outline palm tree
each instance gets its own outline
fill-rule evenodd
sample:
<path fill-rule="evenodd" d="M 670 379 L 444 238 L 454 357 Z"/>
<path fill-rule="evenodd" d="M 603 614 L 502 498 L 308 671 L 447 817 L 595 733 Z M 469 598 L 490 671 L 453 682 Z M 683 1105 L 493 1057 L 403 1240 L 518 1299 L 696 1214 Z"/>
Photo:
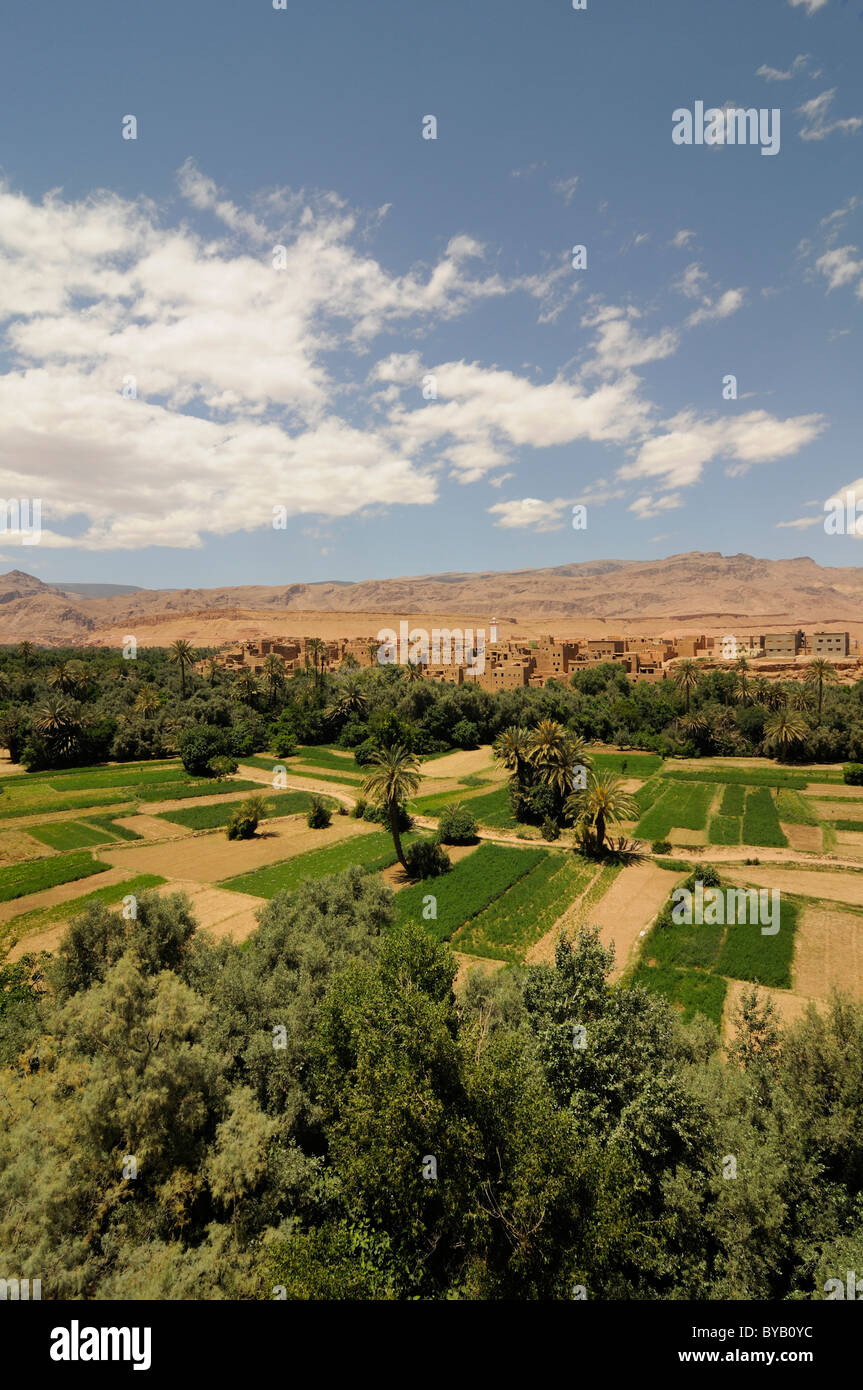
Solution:
<path fill-rule="evenodd" d="M 322 683 L 326 658 L 326 644 L 319 638 L 310 638 L 306 644 L 307 657 L 311 653 L 313 665 L 315 689 L 319 689 L 319 660 L 320 662 L 320 682 Z"/>
<path fill-rule="evenodd" d="M 740 693 L 740 699 L 744 706 L 747 702 L 747 673 L 749 669 L 749 664 L 744 656 L 740 656 L 735 664 L 736 676 Z"/>
<path fill-rule="evenodd" d="M 572 818 L 576 828 L 594 853 L 600 854 L 604 848 L 606 831 L 609 824 L 617 821 L 637 819 L 638 809 L 635 799 L 624 791 L 622 779 L 607 771 L 590 771 L 586 788 L 575 792 L 568 797 L 565 806 L 566 814 Z"/>
<path fill-rule="evenodd" d="M 233 691 L 237 700 L 241 703 L 252 706 L 259 693 L 258 683 L 252 670 L 248 667 L 244 667 L 237 675 L 233 683 Z"/>
<path fill-rule="evenodd" d="M 32 642 L 25 640 L 20 643 L 18 647 L 18 653 L 22 660 L 25 674 L 28 672 L 33 657 L 34 647 Z"/>
<path fill-rule="evenodd" d="M 215 656 L 210 656 L 207 661 L 207 674 L 210 686 L 214 687 L 217 681 L 220 670 L 221 669 Z"/>
<path fill-rule="evenodd" d="M 699 685 L 700 673 L 696 662 L 691 659 L 685 659 L 679 663 L 674 672 L 674 684 L 684 692 L 686 704 L 686 713 L 689 714 L 691 695 Z"/>
<path fill-rule="evenodd" d="M 834 665 L 823 659 L 819 658 L 810 662 L 807 670 L 805 679 L 807 684 L 817 686 L 818 703 L 817 707 L 819 722 L 822 711 L 823 687 L 825 682 L 831 682 L 837 680 L 837 675 Z"/>
<path fill-rule="evenodd" d="M 560 722 L 544 718 L 532 732 L 530 739 L 529 759 L 542 781 L 552 789 L 560 805 L 573 789 L 573 770 L 576 765 L 591 766 L 583 741 L 569 734 Z"/>
<path fill-rule="evenodd" d="M 269 653 L 265 659 L 263 665 L 263 678 L 269 693 L 270 704 L 274 705 L 278 692 L 284 687 L 285 679 L 285 669 L 284 664 L 280 657 L 274 653 Z"/>
<path fill-rule="evenodd" d="M 169 650 L 169 658 L 171 662 L 178 665 L 180 674 L 181 692 L 181 698 L 185 699 L 185 679 L 186 671 L 192 667 L 195 658 L 193 649 L 190 643 L 184 639 L 177 639 L 171 646 Z"/>
<path fill-rule="evenodd" d="M 328 718 L 348 718 L 353 714 L 362 712 L 366 708 L 368 701 L 360 681 L 353 673 L 341 679 L 340 692 L 338 698 L 327 712 Z"/>
<path fill-rule="evenodd" d="M 61 660 L 48 671 L 47 678 L 47 683 L 52 689 L 56 689 L 64 694 L 68 694 L 74 684 L 74 680 L 69 678 L 69 662 Z"/>
<path fill-rule="evenodd" d="M 371 756 L 370 765 L 373 769 L 366 778 L 363 785 L 364 792 L 387 809 L 397 859 L 403 869 L 407 870 L 398 827 L 399 813 L 404 802 L 416 792 L 421 780 L 418 762 L 414 755 L 399 743 L 391 748 L 383 748 Z"/>
<path fill-rule="evenodd" d="M 513 774 L 518 788 L 522 790 L 526 783 L 526 776 L 532 743 L 531 731 L 523 726 L 511 725 L 498 735 L 493 745 L 493 756 L 503 764 L 507 771 Z"/>
<path fill-rule="evenodd" d="M 780 710 L 786 706 L 788 697 L 784 688 L 777 682 L 768 682 L 768 688 L 765 694 L 765 698 L 764 702 L 767 708 L 774 711 Z"/>
<path fill-rule="evenodd" d="M 153 686 L 145 686 L 138 695 L 133 706 L 134 712 L 147 719 L 155 715 L 161 706 L 161 697 L 157 688 Z"/>
<path fill-rule="evenodd" d="M 750 689 L 752 696 L 756 703 L 765 705 L 770 683 L 764 676 L 758 676 L 752 681 Z"/>
<path fill-rule="evenodd" d="M 798 712 L 782 709 L 772 715 L 765 725 L 764 736 L 765 745 L 775 747 L 782 751 L 788 750 L 792 745 L 805 739 L 808 730 L 805 721 Z"/>
<path fill-rule="evenodd" d="M 36 730 L 45 735 L 53 756 L 62 759 L 71 758 L 78 749 L 81 730 L 81 721 L 74 706 L 63 696 L 55 696 L 46 701 L 37 714 L 34 723 Z"/>

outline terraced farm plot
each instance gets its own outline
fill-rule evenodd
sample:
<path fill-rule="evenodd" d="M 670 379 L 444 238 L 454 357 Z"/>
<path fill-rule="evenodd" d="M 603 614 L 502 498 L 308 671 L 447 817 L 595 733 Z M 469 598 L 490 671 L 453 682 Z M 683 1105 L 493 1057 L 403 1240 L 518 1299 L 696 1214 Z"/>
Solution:
<path fill-rule="evenodd" d="M 194 830 L 204 830 L 226 826 L 237 808 L 243 804 L 243 799 L 239 799 L 201 806 L 195 806 L 174 811 L 157 813 L 159 818 Z M 307 812 L 312 802 L 312 794 L 300 791 L 293 791 L 265 797 L 269 819 Z M 330 798 L 322 798 L 333 810 L 338 805 Z"/>
<path fill-rule="evenodd" d="M 719 973 L 737 979 L 783 989 L 791 989 L 791 964 L 794 953 L 795 936 L 800 905 L 783 894 L 780 900 L 780 930 L 774 935 L 766 935 L 758 924 L 736 922 L 726 925 L 724 939 L 716 965 Z"/>
<path fill-rule="evenodd" d="M 742 824 L 742 841 L 745 845 L 771 847 L 783 847 L 788 844 L 779 822 L 776 805 L 769 787 L 765 786 L 750 790 L 747 795 Z"/>
<path fill-rule="evenodd" d="M 109 868 L 109 864 L 98 861 L 88 852 L 81 852 L 46 857 L 0 868 L 0 902 L 5 902 L 101 872 Z"/>
<path fill-rule="evenodd" d="M 39 826 L 28 827 L 27 833 L 39 842 L 59 851 L 64 851 L 91 847 L 112 840 L 113 836 L 105 831 L 81 821 L 68 820 L 57 821 Z"/>
<path fill-rule="evenodd" d="M 165 880 L 157 875 L 145 874 L 132 877 L 124 881 L 100 888 L 52 906 L 22 913 L 8 920 L 0 929 L 3 941 L 12 943 L 7 959 L 12 962 L 26 952 L 44 949 L 53 949 L 53 944 L 46 944 L 48 930 L 58 923 L 65 924 L 86 910 L 92 903 L 99 902 L 111 906 L 118 904 L 128 895 L 139 895 L 147 890 L 164 884 Z"/>
<path fill-rule="evenodd" d="M 368 872 L 380 871 L 397 862 L 391 835 L 387 832 L 378 831 L 354 836 L 347 841 L 339 842 L 222 881 L 220 887 L 264 898 L 271 898 L 281 891 L 292 892 L 304 882 L 340 872 L 355 864 Z M 402 836 L 403 845 L 408 845 L 415 836 L 408 834 Z"/>
<path fill-rule="evenodd" d="M 563 914 L 569 904 L 585 890 L 597 871 L 596 867 L 571 854 L 565 855 L 551 852 L 500 897 L 456 931 L 451 940 L 454 948 L 473 955 L 517 962 L 523 961 L 527 950 L 547 932 Z"/>
<path fill-rule="evenodd" d="M 800 913 L 797 930 L 797 942 L 794 963 L 794 991 L 804 996 L 827 999 L 835 987 L 849 993 L 858 1000 L 863 1000 L 863 915 L 818 903 L 805 903 Z"/>
<path fill-rule="evenodd" d="M 608 771 L 622 777 L 648 779 L 664 765 L 661 755 L 648 753 L 620 753 L 594 752 L 588 748 L 588 752 L 593 768 L 597 771 Z"/>
<path fill-rule="evenodd" d="M 139 794 L 139 799 L 149 804 L 156 804 L 176 800 L 184 800 L 202 797 L 223 796 L 228 797 L 239 792 L 261 792 L 260 783 L 240 778 L 235 778 L 224 781 L 212 780 L 197 782 L 171 784 L 164 787 L 150 788 Z"/>
<path fill-rule="evenodd" d="M 725 784 L 741 784 L 748 787 L 765 787 L 776 788 L 783 787 L 799 790 L 806 790 L 808 778 L 798 771 L 791 772 L 781 768 L 732 767 L 710 760 L 705 770 L 674 768 L 666 764 L 661 775 L 665 779 L 676 782 L 719 782 Z"/>
<path fill-rule="evenodd" d="M 458 929 L 480 913 L 544 859 L 548 851 L 504 847 L 485 842 L 454 866 L 450 872 L 437 878 L 412 884 L 397 895 L 394 904 L 397 921 L 414 920 L 423 925 L 440 940 L 449 940 Z M 424 919 L 423 914 L 424 900 L 430 893 L 436 898 L 436 919 Z"/>
<path fill-rule="evenodd" d="M 508 788 L 504 786 L 493 791 L 470 797 L 465 804 L 480 825 L 489 828 L 505 828 L 516 829 L 518 824 L 512 813 Z"/>
<path fill-rule="evenodd" d="M 177 782 L 189 782 L 189 774 L 181 764 L 160 768 L 145 764 L 133 767 L 113 767 L 72 773 L 67 772 L 59 776 L 52 773 L 44 779 L 52 789 L 61 793 L 108 788 L 122 788 L 133 792 L 139 785 L 149 788 Z"/>
<path fill-rule="evenodd" d="M 635 834 L 641 838 L 652 840 L 668 838 L 674 828 L 701 831 L 706 828 L 710 807 L 716 795 L 717 788 L 715 783 L 693 782 L 666 787 L 658 798 L 641 817 L 635 828 Z"/>
<path fill-rule="evenodd" d="M 667 998 L 672 1005 L 681 1011 L 683 1022 L 689 1022 L 699 1013 L 709 1017 L 720 1029 L 728 984 L 723 977 L 714 973 L 660 966 L 647 969 L 640 969 L 633 975 L 633 982 Z"/>
<path fill-rule="evenodd" d="M 793 825 L 815 827 L 820 823 L 814 809 L 813 804 L 798 792 L 784 788 L 779 790 L 776 802 L 777 811 L 780 822 Z"/>
<path fill-rule="evenodd" d="M 742 826 L 741 817 L 724 815 L 720 814 L 711 818 L 708 830 L 708 842 L 712 845 L 736 845 L 741 843 L 741 830 Z"/>

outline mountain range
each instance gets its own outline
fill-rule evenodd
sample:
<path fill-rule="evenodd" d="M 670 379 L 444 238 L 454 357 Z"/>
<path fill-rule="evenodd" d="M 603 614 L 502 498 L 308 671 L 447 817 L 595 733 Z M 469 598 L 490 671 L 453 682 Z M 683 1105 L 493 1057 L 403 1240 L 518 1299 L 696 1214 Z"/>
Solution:
<path fill-rule="evenodd" d="M 163 645 L 181 636 L 203 646 L 262 635 L 364 635 L 402 617 L 425 626 L 486 625 L 496 616 L 502 636 L 532 636 L 539 632 L 573 635 L 620 630 L 662 633 L 831 626 L 863 634 L 863 567 L 821 567 L 808 557 L 772 561 L 741 554 L 690 552 L 650 561 L 603 560 L 569 564 L 547 569 L 453 573 L 372 580 L 149 590 L 123 584 L 48 584 L 18 569 L 0 576 L 0 645 L 28 639 L 43 645 L 121 645 L 127 633 L 135 633 L 143 645 Z"/>

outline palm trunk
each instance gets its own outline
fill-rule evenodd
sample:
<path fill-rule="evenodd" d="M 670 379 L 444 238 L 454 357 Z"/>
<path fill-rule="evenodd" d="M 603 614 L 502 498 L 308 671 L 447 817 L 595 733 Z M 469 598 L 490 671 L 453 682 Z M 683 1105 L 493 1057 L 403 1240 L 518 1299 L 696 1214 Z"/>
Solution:
<path fill-rule="evenodd" d="M 397 859 L 402 868 L 407 872 L 407 867 L 402 846 L 398 824 L 399 808 L 398 802 L 394 799 L 389 802 L 389 813 L 392 835 Z"/>
<path fill-rule="evenodd" d="M 597 815 L 595 821 L 595 825 L 596 847 L 598 852 L 602 851 L 604 845 L 605 831 L 605 818 L 601 810 Z"/>

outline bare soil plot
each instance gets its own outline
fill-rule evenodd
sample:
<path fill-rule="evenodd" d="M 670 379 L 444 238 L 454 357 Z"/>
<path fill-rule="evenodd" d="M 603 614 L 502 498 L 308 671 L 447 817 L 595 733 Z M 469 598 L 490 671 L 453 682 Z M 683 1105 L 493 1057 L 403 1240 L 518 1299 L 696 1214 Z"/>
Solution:
<path fill-rule="evenodd" d="M 707 831 L 703 829 L 699 830 L 686 828 L 681 828 L 672 826 L 667 837 L 671 844 L 696 847 L 707 845 Z"/>
<path fill-rule="evenodd" d="M 236 941 L 244 941 L 257 927 L 257 913 L 261 907 L 267 905 L 268 900 L 213 887 L 203 887 L 199 884 L 180 880 L 160 886 L 156 891 L 163 895 L 179 891 L 186 892 L 191 902 L 192 912 L 200 927 L 218 939 L 229 937 Z"/>
<path fill-rule="evenodd" d="M 637 946 L 642 932 L 649 927 L 680 877 L 679 873 L 661 868 L 651 861 L 624 866 L 601 901 L 591 910 L 589 920 L 600 927 L 600 938 L 604 946 L 615 945 L 615 964 L 613 978 L 617 978 L 623 971 Z"/>
<path fill-rule="evenodd" d="M 615 945 L 615 964 L 613 979 L 621 975 L 644 930 L 650 925 L 674 886 L 682 878 L 679 873 L 661 868 L 650 860 L 637 864 L 624 866 L 602 898 L 582 914 L 580 908 L 582 901 L 589 896 L 594 879 L 580 899 L 576 899 L 548 933 L 529 950 L 525 958 L 528 963 L 552 962 L 559 933 L 575 928 L 583 915 L 585 921 L 600 928 L 600 938 L 604 946 Z"/>
<path fill-rule="evenodd" d="M 863 856 L 863 832 L 855 831 L 836 831 L 836 838 L 837 848 L 841 849 L 844 857 L 854 858 Z"/>
<path fill-rule="evenodd" d="M 863 1000 L 863 916 L 814 905 L 807 905 L 801 914 L 797 927 L 794 966 L 795 992 L 803 996 L 826 999 L 835 987 L 849 993 L 857 1000 Z"/>
<path fill-rule="evenodd" d="M 822 831 L 820 826 L 809 826 L 797 825 L 780 822 L 781 829 L 788 841 L 789 846 L 794 850 L 820 852 L 822 848 Z"/>
<path fill-rule="evenodd" d="M 767 997 L 775 1004 L 783 1023 L 791 1023 L 804 1014 L 810 1003 L 823 1006 L 824 1000 L 817 998 L 809 998 L 798 992 L 758 986 L 759 998 Z M 726 1045 L 732 1041 L 735 1033 L 732 1020 L 739 1001 L 743 993 L 752 986 L 746 982 L 733 980 L 729 980 L 724 1005 L 722 1021 L 722 1038 Z"/>
<path fill-rule="evenodd" d="M 128 874 L 152 872 L 169 879 L 191 880 L 200 883 L 214 883 L 347 838 L 380 831 L 378 824 L 354 820 L 345 816 L 335 816 L 329 829 L 310 830 L 303 819 L 289 818 L 265 822 L 253 840 L 229 842 L 223 832 L 201 834 L 160 844 L 142 844 L 107 848 L 103 859 Z"/>
<path fill-rule="evenodd" d="M 116 824 L 135 832 L 146 840 L 162 840 L 186 837 L 194 833 L 190 828 L 160 819 L 155 816 L 141 813 L 124 817 L 116 817 Z"/>
<path fill-rule="evenodd" d="M 863 906 L 863 873 L 852 871 L 823 871 L 786 868 L 781 863 L 763 864 L 739 867 L 731 866 L 723 870 L 723 876 L 736 885 L 773 888 L 817 900 L 827 900 L 857 906 Z"/>
<path fill-rule="evenodd" d="M 348 792 L 348 785 L 323 781 L 308 777 L 296 777 L 292 779 L 289 771 L 285 779 L 285 787 L 325 795 L 348 805 L 353 805 L 361 794 L 360 788 L 352 784 Z M 262 788 L 266 787 L 270 791 L 274 791 L 272 774 L 260 768 L 240 764 L 238 772 L 243 779 L 260 783 Z M 175 806 L 159 806 L 158 810 L 182 808 Z"/>
<path fill-rule="evenodd" d="M 436 778 L 452 778 L 459 779 L 467 776 L 485 773 L 502 772 L 504 777 L 508 774 L 494 760 L 490 745 L 485 745 L 475 750 L 463 750 L 452 753 L 424 765 L 426 775 Z"/>
<path fill-rule="evenodd" d="M 828 822 L 840 819 L 846 820 L 859 818 L 863 821 L 863 800 L 853 804 L 846 801 L 816 801 L 809 798 L 809 804 L 820 819 Z"/>
<path fill-rule="evenodd" d="M 23 859 L 29 859 L 43 856 L 53 853 L 50 847 L 27 834 L 25 830 L 16 827 L 11 829 L 4 829 L 0 837 L 0 865 L 18 862 Z"/>

